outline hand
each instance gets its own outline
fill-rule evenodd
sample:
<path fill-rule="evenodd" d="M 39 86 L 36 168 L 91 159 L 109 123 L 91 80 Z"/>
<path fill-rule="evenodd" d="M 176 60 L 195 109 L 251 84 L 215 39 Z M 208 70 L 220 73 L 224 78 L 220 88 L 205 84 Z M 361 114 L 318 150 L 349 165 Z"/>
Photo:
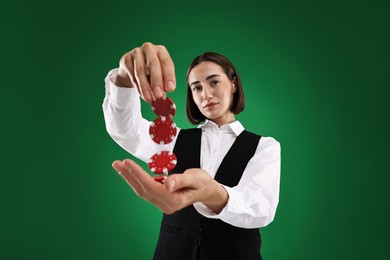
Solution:
<path fill-rule="evenodd" d="M 228 199 L 228 195 L 225 189 L 220 184 L 210 177 L 208 173 L 200 169 L 189 169 L 181 174 L 173 174 L 168 176 L 164 183 L 157 182 L 135 162 L 129 159 L 122 161 L 117 160 L 113 164 L 114 169 L 120 173 L 121 175 L 133 189 L 137 195 L 161 209 L 165 214 L 171 214 L 196 202 L 202 202 L 215 213 L 219 213 L 225 206 Z"/>
<path fill-rule="evenodd" d="M 162 96 L 165 91 L 174 91 L 176 84 L 174 64 L 166 48 L 161 45 L 157 45 L 147 42 L 142 45 L 141 47 L 135 48 L 122 56 L 119 64 L 118 75 L 115 84 L 122 87 L 137 87 L 138 90 L 142 98 L 147 102 L 151 102 L 153 97 L 158 98 Z"/>

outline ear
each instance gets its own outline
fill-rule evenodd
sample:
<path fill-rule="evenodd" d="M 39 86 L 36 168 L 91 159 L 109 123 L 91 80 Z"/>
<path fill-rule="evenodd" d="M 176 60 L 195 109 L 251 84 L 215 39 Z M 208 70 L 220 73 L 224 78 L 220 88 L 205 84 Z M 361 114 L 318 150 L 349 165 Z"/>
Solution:
<path fill-rule="evenodd" d="M 235 93 L 237 89 L 236 85 L 235 84 L 233 80 L 232 85 L 232 93 Z"/>

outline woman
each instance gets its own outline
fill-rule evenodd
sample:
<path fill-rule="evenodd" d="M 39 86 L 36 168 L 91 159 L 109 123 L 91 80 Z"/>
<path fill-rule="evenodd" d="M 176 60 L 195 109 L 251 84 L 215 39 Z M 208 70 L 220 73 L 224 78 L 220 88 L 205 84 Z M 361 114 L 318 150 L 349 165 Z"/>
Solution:
<path fill-rule="evenodd" d="M 232 63 L 225 57 L 216 53 L 206 53 L 194 59 L 187 72 L 187 115 L 191 123 L 200 125 L 193 129 L 177 129 L 178 134 L 171 143 L 164 145 L 163 149 L 176 153 L 178 163 L 163 184 L 156 181 L 136 163 L 129 159 L 114 162 L 113 166 L 134 190 L 136 194 L 164 211 L 159 238 L 153 259 L 261 259 L 260 250 L 261 242 L 259 228 L 268 225 L 274 219 L 279 197 L 280 163 L 280 144 L 271 137 L 263 137 L 246 131 L 239 121 L 235 120 L 235 115 L 244 110 L 245 100 L 240 78 Z M 154 143 L 149 136 L 148 131 L 150 123 L 142 117 L 140 109 L 140 96 L 147 102 L 175 89 L 175 78 L 174 65 L 165 47 L 146 43 L 122 56 L 119 68 L 111 71 L 106 78 L 106 94 L 103 105 L 107 130 L 115 141 L 134 156 L 146 162 L 158 151 L 162 150 L 161 146 Z"/>

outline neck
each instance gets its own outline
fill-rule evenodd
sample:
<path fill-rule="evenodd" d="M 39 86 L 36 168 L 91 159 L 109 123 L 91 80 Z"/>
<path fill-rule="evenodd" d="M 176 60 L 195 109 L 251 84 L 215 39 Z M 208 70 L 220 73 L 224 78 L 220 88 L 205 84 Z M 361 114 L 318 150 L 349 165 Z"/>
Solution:
<path fill-rule="evenodd" d="M 235 117 L 233 113 L 231 115 L 222 117 L 221 118 L 217 118 L 210 121 L 212 121 L 216 124 L 217 124 L 219 128 L 224 125 L 225 125 L 229 124 L 235 121 Z"/>

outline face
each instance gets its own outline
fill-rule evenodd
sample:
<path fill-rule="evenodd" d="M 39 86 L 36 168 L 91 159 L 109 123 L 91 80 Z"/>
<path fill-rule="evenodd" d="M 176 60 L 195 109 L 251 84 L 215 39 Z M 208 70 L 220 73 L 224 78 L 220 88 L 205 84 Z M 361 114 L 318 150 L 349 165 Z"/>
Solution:
<path fill-rule="evenodd" d="M 235 119 L 234 115 L 230 110 L 233 99 L 233 94 L 236 90 L 234 83 L 230 80 L 223 70 L 221 66 L 213 62 L 208 61 L 204 61 L 193 68 L 188 75 L 188 80 L 192 94 L 193 99 L 198 108 L 205 117 L 214 122 L 219 126 L 233 122 Z"/>

